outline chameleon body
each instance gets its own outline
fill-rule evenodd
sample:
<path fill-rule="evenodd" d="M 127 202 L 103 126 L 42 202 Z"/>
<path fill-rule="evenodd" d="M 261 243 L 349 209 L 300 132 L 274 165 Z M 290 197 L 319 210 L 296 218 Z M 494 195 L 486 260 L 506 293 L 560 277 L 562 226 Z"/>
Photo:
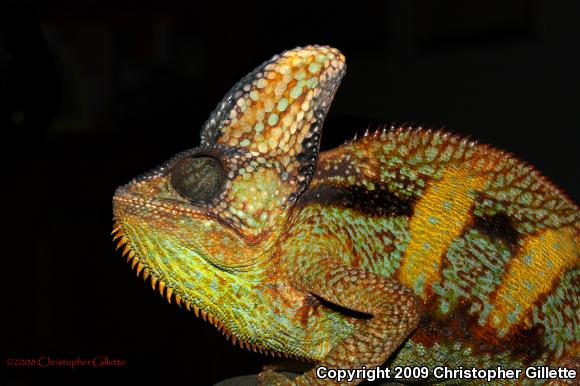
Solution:
<path fill-rule="evenodd" d="M 312 361 L 330 368 L 353 368 L 408 365 L 476 368 L 577 365 L 580 348 L 579 210 L 575 204 L 531 166 L 502 151 L 442 131 L 400 126 L 381 128 L 327 152 L 318 153 L 322 124 L 345 68 L 343 54 L 331 47 L 309 46 L 284 52 L 259 66 L 233 87 L 203 126 L 200 146 L 179 154 L 161 166 L 117 189 L 114 198 L 115 238 L 134 268 L 167 298 L 210 321 L 235 344 L 255 351 L 280 354 Z M 258 375 L 261 383 L 285 384 L 291 382 L 270 369 Z M 325 384 L 328 380 L 316 378 L 315 368 L 292 381 L 297 384 Z M 504 383 L 539 384 L 546 382 L 522 377 Z"/>

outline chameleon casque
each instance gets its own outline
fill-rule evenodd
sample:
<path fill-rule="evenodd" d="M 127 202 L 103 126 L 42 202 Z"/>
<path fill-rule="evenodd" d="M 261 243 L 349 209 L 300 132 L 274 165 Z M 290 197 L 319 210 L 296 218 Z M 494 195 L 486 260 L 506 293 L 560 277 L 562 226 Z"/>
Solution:
<path fill-rule="evenodd" d="M 335 48 L 309 45 L 274 56 L 238 82 L 219 104 L 203 127 L 200 146 L 180 153 L 161 166 L 117 189 L 113 201 L 115 238 L 134 268 L 169 300 L 186 307 L 215 325 L 227 338 L 247 349 L 305 359 L 330 368 L 362 368 L 386 364 L 390 367 L 405 365 L 491 368 L 495 366 L 514 368 L 540 365 L 578 367 L 580 348 L 579 210 L 575 203 L 532 167 L 505 152 L 442 131 L 403 126 L 384 127 L 329 151 L 318 153 L 322 124 L 345 69 L 344 56 Z M 327 384 L 329 380 L 318 379 L 313 369 L 291 381 L 270 369 L 259 374 L 257 381 L 266 384 Z M 538 384 L 578 381 L 527 379 L 523 377 L 505 383 Z"/>

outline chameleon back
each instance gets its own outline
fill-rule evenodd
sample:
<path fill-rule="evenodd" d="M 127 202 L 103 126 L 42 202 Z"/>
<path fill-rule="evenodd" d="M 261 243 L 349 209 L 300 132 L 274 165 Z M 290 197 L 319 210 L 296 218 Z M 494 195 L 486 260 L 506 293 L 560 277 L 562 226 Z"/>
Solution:
<path fill-rule="evenodd" d="M 394 360 L 395 364 L 441 363 L 446 357 L 449 365 L 471 365 L 481 367 L 509 363 L 515 365 L 552 362 L 561 358 L 578 356 L 580 340 L 580 314 L 579 219 L 577 206 L 532 167 L 499 150 L 442 132 L 401 127 L 375 132 L 321 155 L 314 179 L 298 204 L 301 209 L 294 224 L 310 224 L 306 219 L 317 217 L 326 219 L 316 224 L 318 237 L 331 237 L 347 264 L 400 280 L 425 301 L 426 311 L 418 328 Z"/>

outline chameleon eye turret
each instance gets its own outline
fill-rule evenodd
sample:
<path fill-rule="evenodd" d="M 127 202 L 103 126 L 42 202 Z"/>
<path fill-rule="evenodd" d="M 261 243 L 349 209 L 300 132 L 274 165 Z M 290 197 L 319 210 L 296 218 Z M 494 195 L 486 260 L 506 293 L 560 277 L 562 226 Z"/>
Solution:
<path fill-rule="evenodd" d="M 387 362 L 393 375 L 398 367 L 413 370 L 401 383 L 439 383 L 434 368 L 519 369 L 541 366 L 580 368 L 580 218 L 578 206 L 536 169 L 508 153 L 440 130 L 405 126 L 384 126 L 329 151 L 319 152 L 323 124 L 335 92 L 346 70 L 344 55 L 332 47 L 310 46 L 289 50 L 266 61 L 232 87 L 202 127 L 200 147 L 184 151 L 161 166 L 118 189 L 113 200 L 115 240 L 139 275 L 143 274 L 162 295 L 207 320 L 235 344 L 250 350 L 313 361 L 329 369 L 372 369 Z M 291 381 L 270 369 L 259 374 L 260 384 L 334 384 L 332 380 L 318 378 L 315 368 Z M 544 379 L 493 379 L 492 384 L 544 385 Z M 385 67 L 377 62 L 377 72 Z"/>
<path fill-rule="evenodd" d="M 171 183 L 174 189 L 182 196 L 188 199 L 193 203 L 206 203 L 210 201 L 220 192 L 225 180 L 225 175 L 223 167 L 219 160 L 210 156 L 187 156 L 177 162 L 171 173 Z"/>

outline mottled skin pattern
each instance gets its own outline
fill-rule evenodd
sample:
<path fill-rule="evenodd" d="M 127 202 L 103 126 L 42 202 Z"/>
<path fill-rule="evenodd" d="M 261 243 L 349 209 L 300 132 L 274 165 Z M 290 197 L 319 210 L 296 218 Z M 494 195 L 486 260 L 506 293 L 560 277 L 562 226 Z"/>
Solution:
<path fill-rule="evenodd" d="M 519 368 L 532 365 L 577 366 L 580 348 L 579 208 L 536 170 L 506 153 L 447 133 L 403 126 L 381 128 L 331 151 L 318 154 L 321 126 L 345 69 L 343 54 L 330 47 L 311 46 L 290 50 L 267 61 L 235 85 L 205 123 L 200 147 L 179 154 L 158 168 L 119 188 L 114 196 L 115 238 L 134 268 L 167 298 L 210 321 L 233 343 L 252 350 L 300 358 L 337 368 L 409 365 Z M 289 380 L 269 369 L 257 378 L 263 384 L 290 384 Z M 296 384 L 326 384 L 312 370 L 292 381 Z M 544 384 L 523 377 L 518 384 Z"/>

